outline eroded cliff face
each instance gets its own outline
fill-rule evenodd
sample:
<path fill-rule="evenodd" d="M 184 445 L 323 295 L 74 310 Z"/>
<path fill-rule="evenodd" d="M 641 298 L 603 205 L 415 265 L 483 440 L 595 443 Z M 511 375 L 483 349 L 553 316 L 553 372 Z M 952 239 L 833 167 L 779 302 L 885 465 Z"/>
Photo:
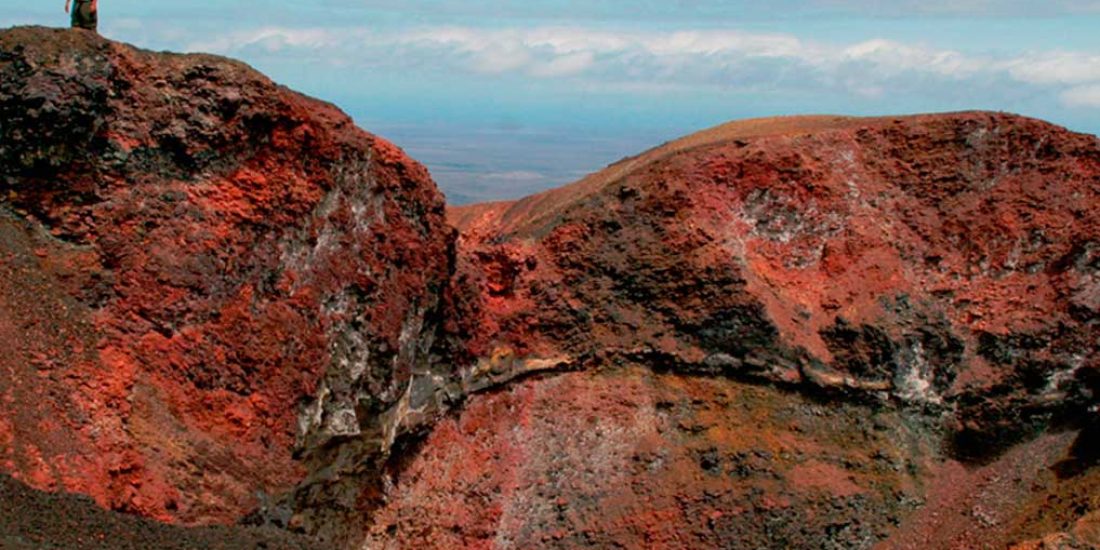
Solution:
<path fill-rule="evenodd" d="M 1078 545 L 1020 546 L 1024 548 L 1090 548 L 1096 546 L 1096 452 L 1085 449 L 1096 435 L 1059 431 L 1041 435 L 983 465 L 961 463 L 943 455 L 936 419 L 906 408 L 868 406 L 709 376 L 686 376 L 639 365 L 534 378 L 471 399 L 460 413 L 443 421 L 396 470 L 388 504 L 375 513 L 363 548 L 824 548 L 954 549 L 1001 548 L 1022 540 L 1073 541 Z"/>
<path fill-rule="evenodd" d="M 859 548 L 887 535 L 892 527 L 919 505 L 921 478 L 927 475 L 938 443 L 916 417 L 891 408 L 872 411 L 854 404 L 828 403 L 769 387 L 741 384 L 722 378 L 656 373 L 646 366 L 634 365 L 533 379 L 472 399 L 459 415 L 441 422 L 399 473 L 388 505 L 375 514 L 365 548 Z"/>
<path fill-rule="evenodd" d="M 1097 138 L 1021 117 L 980 112 L 890 119 L 796 118 L 731 123 L 662 147 L 569 186 L 517 202 L 454 209 L 452 217 L 461 228 L 462 275 L 482 298 L 469 304 L 470 354 L 479 357 L 514 357 L 519 369 L 531 358 L 559 358 L 570 366 L 602 363 L 611 358 L 642 360 L 676 370 L 752 379 L 948 412 L 957 417 L 955 453 L 983 455 L 1053 415 L 1085 415 L 1097 370 L 1097 321 L 1100 149 Z"/>
<path fill-rule="evenodd" d="M 424 168 L 387 141 L 360 130 L 337 108 L 282 88 L 241 63 L 212 56 L 149 53 L 83 32 L 26 28 L 0 32 L 0 347 L 0 468 L 39 488 L 89 494 L 105 507 L 183 523 L 231 522 L 302 483 L 323 495 L 345 467 L 356 468 L 387 447 L 411 413 L 410 396 L 415 388 L 421 407 L 433 399 L 444 375 L 431 372 L 429 353 L 438 321 L 439 295 L 449 276 L 453 231 L 444 224 L 443 200 Z"/>
<path fill-rule="evenodd" d="M 1096 309 L 1097 239 L 1100 232 L 1100 146 L 1096 138 L 1021 117 L 984 112 L 883 119 L 804 117 L 731 123 L 660 147 L 567 187 L 515 202 L 455 208 L 450 217 L 460 228 L 458 285 L 477 298 L 452 302 L 464 351 L 480 371 L 504 379 L 526 373 L 544 373 L 502 393 L 474 398 L 462 413 L 436 430 L 396 481 L 392 500 L 376 517 L 367 547 L 412 544 L 502 547 L 614 545 L 673 548 L 721 547 L 936 548 L 997 547 L 1075 528 L 1071 523 L 1099 505 L 1090 492 L 1094 451 L 1081 453 L 1095 424 L 1100 310 Z M 754 400 L 750 388 L 762 384 L 786 397 Z M 1039 518 L 1042 503 L 1063 511 Z M 485 460 L 461 461 L 464 450 Z"/>

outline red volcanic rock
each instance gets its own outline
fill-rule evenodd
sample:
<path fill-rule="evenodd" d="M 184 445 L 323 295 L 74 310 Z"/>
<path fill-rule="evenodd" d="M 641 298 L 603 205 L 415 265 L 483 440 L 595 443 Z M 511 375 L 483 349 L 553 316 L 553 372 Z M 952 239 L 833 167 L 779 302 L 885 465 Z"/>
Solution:
<path fill-rule="evenodd" d="M 892 525 L 914 508 L 934 441 L 902 436 L 907 419 L 896 410 L 869 411 L 855 404 L 822 405 L 797 394 L 710 377 L 687 377 L 634 366 L 602 372 L 570 373 L 527 381 L 501 391 L 472 398 L 459 416 L 442 421 L 401 469 L 387 505 L 374 514 L 366 548 L 861 548 L 888 534 Z"/>
<path fill-rule="evenodd" d="M 1100 144 L 1095 136 L 1076 134 L 1043 122 L 1004 114 L 967 113 L 883 119 L 807 117 L 736 122 L 673 142 L 563 188 L 515 202 L 455 208 L 450 217 L 460 228 L 461 279 L 482 298 L 465 302 L 470 355 L 485 358 L 504 348 L 519 366 L 535 357 L 576 365 L 605 363 L 611 358 L 643 360 L 681 371 L 704 372 L 867 396 L 957 413 L 957 453 L 984 453 L 1058 414 L 1081 415 L 1090 401 L 1100 335 L 1094 301 L 1100 266 Z"/>
<path fill-rule="evenodd" d="M 1096 548 L 1100 469 L 1095 466 L 1097 433 L 1057 432 L 1044 434 L 980 466 L 943 457 L 933 420 L 910 410 L 825 400 L 718 377 L 656 373 L 635 364 L 625 367 L 533 378 L 497 392 L 472 397 L 458 416 L 444 420 L 396 470 L 387 504 L 373 514 L 365 548 L 874 548 L 898 550 L 1004 548 L 1017 541 L 1020 549 Z"/>
<path fill-rule="evenodd" d="M 388 445 L 404 418 L 413 378 L 427 369 L 440 293 L 448 276 L 452 231 L 445 226 L 442 198 L 425 170 L 388 142 L 360 130 L 337 108 L 282 88 L 241 63 L 211 56 L 149 53 L 81 32 L 25 28 L 0 32 L 0 347 L 0 469 L 38 488 L 84 493 L 110 508 L 182 523 L 231 522 L 260 504 L 256 495 L 283 493 L 301 481 L 346 440 L 376 453 Z M 337 469 L 310 477 L 315 485 L 340 475 Z"/>
<path fill-rule="evenodd" d="M 965 464 L 942 455 L 933 419 L 912 411 L 813 398 L 771 387 L 715 377 L 685 376 L 632 365 L 593 372 L 574 372 L 525 380 L 504 390 L 472 397 L 459 415 L 442 421 L 411 456 L 395 467 L 388 503 L 373 514 L 366 548 L 875 548 L 890 550 L 1005 548 L 1014 542 L 1022 549 L 1097 547 L 1100 469 L 1095 467 L 1097 433 L 1046 433 L 982 465 Z"/>
<path fill-rule="evenodd" d="M 369 532 L 376 542 L 417 545 L 697 547 L 967 548 L 1057 537 L 1083 539 L 1095 523 L 1081 515 L 1100 508 L 1090 495 L 1095 459 L 1094 433 L 1100 321 L 1094 298 L 1100 264 L 1100 141 L 1018 115 L 963 113 L 880 119 L 805 117 L 735 122 L 663 146 L 566 187 L 517 201 L 452 209 L 450 218 L 461 230 L 454 295 L 450 342 L 474 362 L 473 372 L 498 380 L 538 371 L 647 367 L 678 376 L 702 375 L 722 378 L 718 392 L 759 382 L 817 397 L 819 405 L 755 400 L 765 420 L 738 417 L 736 399 L 716 408 L 708 397 L 679 397 L 671 410 L 634 374 L 589 378 L 565 388 L 534 380 L 501 396 L 476 397 L 458 419 L 435 430 L 415 459 L 396 475 L 392 498 Z M 708 466 L 687 467 L 695 443 L 714 450 L 716 465 L 741 452 L 730 442 L 762 433 L 784 438 L 787 456 L 739 481 L 720 476 L 707 485 Z M 902 420 L 874 426 L 885 439 L 867 440 L 867 428 L 849 423 L 853 416 L 877 417 L 885 411 L 902 411 Z M 680 439 L 670 418 L 704 417 L 697 440 Z M 592 419 L 591 427 L 623 445 L 607 457 L 575 413 Z M 651 470 L 639 469 L 636 455 L 663 457 Z M 832 430 L 803 424 L 806 415 L 823 417 Z M 1049 427 L 1068 429 L 1063 435 L 1034 438 Z M 455 447 L 484 458 L 466 464 Z M 576 481 L 574 471 L 608 473 Z M 826 434 L 840 442 L 836 449 L 816 439 Z M 866 454 L 840 458 L 854 446 Z M 470 518 L 464 528 L 445 518 Z"/>
<path fill-rule="evenodd" d="M 1096 542 L 1100 514 L 1096 407 L 1100 383 L 1100 145 L 1097 138 L 1010 114 L 972 113 L 879 119 L 804 117 L 736 122 L 667 144 L 563 188 L 518 201 L 453 209 L 447 226 L 442 199 L 425 170 L 388 142 L 359 130 L 339 110 L 276 85 L 242 64 L 216 57 L 149 53 L 73 30 L 18 29 L 0 32 L 0 347 L 0 470 L 37 489 L 90 495 L 99 505 L 176 523 L 265 522 L 312 534 L 337 547 L 936 548 L 1082 546 Z M 123 540 L 160 540 L 175 532 L 206 541 L 215 531 L 171 531 L 143 523 L 102 521 Z M 63 510 L 86 508 L 11 485 L 10 493 Z M 34 516 L 9 521 L 63 541 L 86 535 L 34 527 Z M 248 541 L 271 531 L 224 531 Z"/>

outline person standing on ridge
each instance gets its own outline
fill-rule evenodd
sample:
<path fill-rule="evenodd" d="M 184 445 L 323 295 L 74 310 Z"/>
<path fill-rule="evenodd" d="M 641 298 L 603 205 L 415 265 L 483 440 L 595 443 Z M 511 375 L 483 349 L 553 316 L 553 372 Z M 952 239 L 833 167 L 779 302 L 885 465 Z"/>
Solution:
<path fill-rule="evenodd" d="M 70 0 L 66 0 L 65 9 L 67 13 L 70 13 L 70 5 L 75 1 L 75 5 L 72 5 L 71 16 L 71 28 L 80 28 L 96 32 L 98 19 L 98 0 Z"/>

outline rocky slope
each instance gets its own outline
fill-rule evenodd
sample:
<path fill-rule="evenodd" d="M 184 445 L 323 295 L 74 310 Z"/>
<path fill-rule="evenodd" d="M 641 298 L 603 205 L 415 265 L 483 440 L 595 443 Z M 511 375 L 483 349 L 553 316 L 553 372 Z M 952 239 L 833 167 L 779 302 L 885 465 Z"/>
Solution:
<path fill-rule="evenodd" d="M 309 478 L 307 499 L 331 500 L 329 481 L 345 473 L 333 461 L 346 458 L 348 470 L 368 467 L 362 461 L 387 446 L 412 410 L 408 399 L 414 386 L 421 404 L 434 397 L 429 367 L 441 287 L 446 286 L 453 233 L 444 223 L 443 200 L 424 169 L 387 141 L 361 131 L 337 108 L 282 88 L 241 63 L 210 56 L 149 53 L 84 32 L 23 28 L 0 32 L 0 344 L 0 468 L 35 487 L 87 494 L 105 507 L 181 523 L 231 522 Z"/>
<path fill-rule="evenodd" d="M 426 171 L 390 143 L 358 129 L 334 107 L 281 88 L 242 64 L 216 57 L 149 53 L 81 32 L 25 28 L 0 32 L 0 346 L 0 470 L 37 489 L 85 494 L 106 508 L 182 524 L 258 522 L 310 535 L 327 546 L 355 548 L 704 547 L 911 548 L 1087 547 L 1100 545 L 1096 432 L 1100 385 L 1100 141 L 1035 120 L 1003 114 L 968 113 L 880 119 L 804 117 L 734 122 L 664 145 L 563 188 L 513 202 L 464 207 L 448 211 Z M 147 524 L 91 518 L 119 540 L 209 540 L 214 532 L 244 546 L 271 531 L 161 531 Z M 48 498 L 13 484 L 11 494 L 66 515 L 83 501 Z M 37 541 L 36 520 L 18 517 L 0 534 L 15 542 Z"/>
<path fill-rule="evenodd" d="M 619 358 L 659 363 L 667 368 L 802 386 L 814 391 L 952 411 L 958 415 L 954 452 L 979 458 L 1052 415 L 1084 415 L 1100 363 L 1095 355 L 1100 296 L 1100 214 L 1097 210 L 1100 147 L 1095 136 L 1074 134 L 1042 122 L 1009 115 L 968 113 L 891 119 L 797 118 L 731 123 L 664 146 L 564 188 L 516 202 L 454 209 L 452 218 L 462 230 L 463 279 L 481 295 L 460 318 L 473 319 L 467 349 L 475 357 L 516 357 L 519 368 L 535 359 L 579 366 Z"/>
<path fill-rule="evenodd" d="M 912 411 L 839 402 L 710 376 L 688 377 L 635 365 L 530 379 L 501 391 L 473 397 L 461 413 L 442 422 L 395 472 L 388 504 L 373 514 L 365 548 L 770 548 L 1003 549 L 1011 543 L 1071 540 L 1075 545 L 1020 546 L 1024 548 L 1095 548 L 1098 543 L 1096 451 L 1081 451 L 1094 436 L 1071 430 L 1045 434 L 983 466 L 943 457 L 935 423 Z"/>
<path fill-rule="evenodd" d="M 1078 430 L 1094 423 L 1100 338 L 1100 142 L 1036 120 L 1001 114 L 963 113 L 887 119 L 808 117 L 735 122 L 663 146 L 566 187 L 519 201 L 453 209 L 451 219 L 461 228 L 459 281 L 480 297 L 460 304 L 467 353 L 484 371 L 509 376 L 528 371 L 595 369 L 605 374 L 533 381 L 497 396 L 476 399 L 457 419 L 434 432 L 403 478 L 378 528 L 396 529 L 402 543 L 448 539 L 474 545 L 580 547 L 587 544 L 689 548 L 724 547 L 740 540 L 752 547 L 993 547 L 1043 534 L 1042 520 L 1023 518 L 1048 501 L 1096 509 L 1084 477 L 1068 483 L 1051 469 L 1062 460 L 1088 465 L 1094 457 L 1066 458 Z M 759 399 L 746 417 L 746 383 L 766 385 L 813 398 Z M 454 445 L 494 457 L 463 470 L 441 469 L 460 460 Z M 470 517 L 471 499 L 487 506 L 461 529 L 441 518 Z M 483 420 L 502 408 L 521 425 Z M 637 364 L 665 374 L 637 375 Z M 1034 443 L 1048 429 L 1064 435 Z M 1030 451 L 1005 452 L 1026 441 Z"/>

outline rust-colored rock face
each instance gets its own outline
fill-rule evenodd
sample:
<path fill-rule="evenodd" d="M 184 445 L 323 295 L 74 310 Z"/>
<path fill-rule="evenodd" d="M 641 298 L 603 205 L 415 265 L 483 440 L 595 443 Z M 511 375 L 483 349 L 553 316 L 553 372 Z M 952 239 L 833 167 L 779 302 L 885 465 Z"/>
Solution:
<path fill-rule="evenodd" d="M 467 349 L 478 358 L 506 354 L 519 369 L 528 358 L 557 358 L 572 364 L 602 363 L 614 358 L 644 359 L 667 368 L 800 385 L 954 413 L 959 455 L 982 455 L 1055 413 L 1084 414 L 1097 368 L 1097 297 L 1100 268 L 1100 144 L 1096 138 L 1016 116 L 976 113 L 888 119 L 799 118 L 733 123 L 662 147 L 567 187 L 517 202 L 455 209 L 451 216 L 462 229 L 463 275 L 483 298 L 465 305 L 477 318 Z"/>
<path fill-rule="evenodd" d="M 441 422 L 401 474 L 388 507 L 377 513 L 367 548 L 797 548 L 814 539 L 829 548 L 861 547 L 881 537 L 917 503 L 919 482 L 936 442 L 922 437 L 899 411 L 883 410 L 871 413 L 857 405 L 826 405 L 775 389 L 734 383 L 724 379 L 659 374 L 633 366 L 608 372 L 573 373 L 525 382 L 510 389 L 474 398 L 458 417 Z"/>
<path fill-rule="evenodd" d="M 266 523 L 257 530 L 178 530 L 125 521 L 70 533 L 21 516 L 1 524 L 36 534 L 0 540 L 78 540 L 110 532 L 132 546 L 151 540 L 279 541 L 281 526 L 314 537 L 286 539 L 287 547 L 406 548 L 1091 548 L 1100 546 L 1100 358 L 1100 141 L 1017 115 L 966 113 L 880 119 L 801 117 L 735 122 L 667 144 L 566 187 L 518 201 L 453 209 L 448 215 L 426 171 L 388 142 L 359 130 L 338 109 L 275 85 L 244 65 L 218 57 L 149 53 L 76 31 L 17 29 L 0 32 L 0 347 L 0 472 L 10 495 L 86 515 L 80 500 L 44 498 L 25 487 L 86 494 L 104 507 L 177 523 Z"/>
<path fill-rule="evenodd" d="M 1090 439 L 1070 432 L 1044 435 L 980 468 L 943 457 L 933 420 L 917 412 L 810 398 L 773 388 L 710 377 L 687 377 L 631 365 L 597 372 L 570 373 L 529 380 L 504 390 L 472 398 L 459 416 L 443 421 L 398 470 L 388 505 L 375 513 L 365 548 L 819 548 L 947 549 L 1004 548 L 1011 541 L 1029 541 L 1043 533 L 1048 540 L 1092 540 L 1075 548 L 1094 548 L 1095 513 L 1082 517 L 1081 509 L 1097 510 L 1097 470 L 1075 471 L 1082 463 L 1073 443 Z"/>
<path fill-rule="evenodd" d="M 460 416 L 438 428 L 396 482 L 395 496 L 376 520 L 371 540 L 415 545 L 513 547 L 710 547 L 953 548 L 998 547 L 1059 532 L 1080 538 L 1092 528 L 1084 512 L 1097 509 L 1084 478 L 1075 478 L 1056 466 L 1072 461 L 1087 474 L 1095 453 L 1074 454 L 1090 436 L 1074 431 L 1094 422 L 1100 311 L 1095 305 L 1100 264 L 1100 145 L 1097 139 L 1034 120 L 1001 114 L 967 113 L 887 119 L 812 117 L 735 122 L 671 143 L 561 189 L 519 201 L 457 208 L 450 217 L 461 228 L 458 285 L 479 298 L 452 302 L 465 351 L 479 370 L 504 379 L 527 372 L 584 369 L 611 373 L 524 382 L 503 394 L 475 398 Z M 744 383 L 781 387 L 786 399 L 751 398 Z M 771 457 L 738 474 L 744 455 Z M 666 374 L 654 377 L 633 371 L 638 363 Z M 1049 426 L 1069 431 L 1035 440 Z M 459 468 L 464 450 L 481 458 Z M 1044 502 L 1066 512 L 1038 512 Z"/>
<path fill-rule="evenodd" d="M 388 142 L 359 130 L 335 107 L 285 90 L 241 63 L 209 56 L 154 54 L 104 40 L 90 33 L 16 28 L 0 34 L 0 345 L 0 468 L 39 488 L 84 493 L 110 508 L 183 523 L 232 522 L 260 504 L 257 494 L 280 494 L 300 482 L 319 454 L 347 441 L 386 441 L 378 420 L 403 400 L 415 372 L 426 364 L 440 288 L 445 285 L 452 231 L 444 225 L 443 200 L 425 170 Z"/>

